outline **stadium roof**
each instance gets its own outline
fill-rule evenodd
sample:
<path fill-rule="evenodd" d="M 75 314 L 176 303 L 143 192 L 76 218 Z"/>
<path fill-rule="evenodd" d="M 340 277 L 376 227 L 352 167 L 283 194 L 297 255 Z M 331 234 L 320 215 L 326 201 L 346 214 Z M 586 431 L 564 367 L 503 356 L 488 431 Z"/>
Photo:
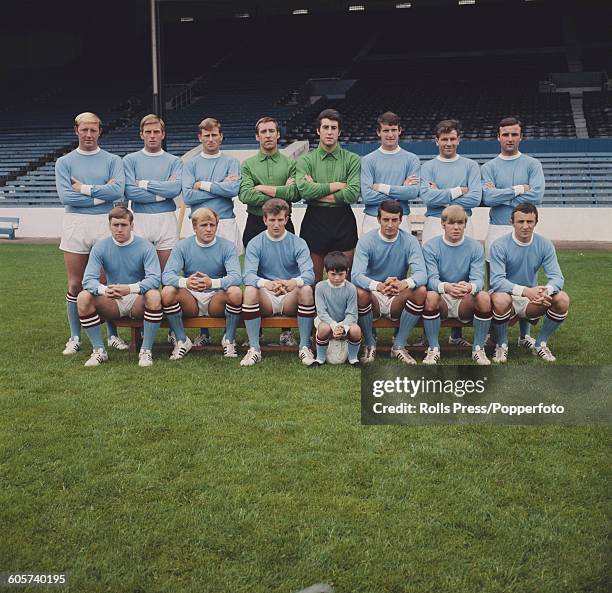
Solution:
<path fill-rule="evenodd" d="M 394 11 L 398 4 L 407 5 L 414 9 L 447 6 L 457 6 L 459 0 L 344 0 L 340 1 L 318 0 L 154 0 L 164 5 L 163 10 L 164 18 L 197 17 L 225 17 L 246 16 L 253 17 L 291 15 L 294 10 L 305 9 L 309 14 L 336 13 L 342 13 L 349 12 L 349 7 L 362 6 L 364 11 L 352 11 L 366 13 L 371 12 Z M 536 4 L 551 4 L 550 0 L 472 0 L 477 5 L 510 5 L 528 2 Z M 563 2 L 555 2 L 556 6 Z"/>

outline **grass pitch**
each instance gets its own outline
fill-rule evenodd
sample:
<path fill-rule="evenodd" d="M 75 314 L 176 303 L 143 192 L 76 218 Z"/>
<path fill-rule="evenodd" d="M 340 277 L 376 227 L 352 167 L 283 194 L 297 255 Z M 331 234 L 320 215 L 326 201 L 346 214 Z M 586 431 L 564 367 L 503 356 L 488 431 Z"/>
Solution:
<path fill-rule="evenodd" d="M 609 427 L 366 427 L 359 424 L 359 373 L 345 366 L 307 371 L 294 355 L 269 353 L 261 364 L 247 370 L 216 355 L 193 353 L 177 364 L 158 353 L 152 369 L 138 369 L 136 355 L 112 351 L 110 363 L 94 370 L 82 367 L 90 348 L 71 358 L 60 355 L 68 334 L 64 310 L 65 279 L 61 254 L 53 246 L 1 245 L 0 315 L 3 338 L 0 344 L 1 421 L 0 430 L 0 572 L 68 572 L 68 585 L 59 590 L 82 593 L 291 593 L 316 582 L 332 582 L 338 593 L 472 593 L 476 592 L 607 593 L 612 587 L 610 568 L 610 456 L 612 437 Z M 612 324 L 607 295 L 612 294 L 611 254 L 567 251 L 559 254 L 572 304 L 568 320 L 549 344 L 561 362 L 572 364 L 611 364 Z M 511 346 L 510 365 L 544 364 Z M 443 359 L 446 364 L 467 362 L 466 355 Z M 516 343 L 516 327 L 509 332 L 512 345 Z"/>

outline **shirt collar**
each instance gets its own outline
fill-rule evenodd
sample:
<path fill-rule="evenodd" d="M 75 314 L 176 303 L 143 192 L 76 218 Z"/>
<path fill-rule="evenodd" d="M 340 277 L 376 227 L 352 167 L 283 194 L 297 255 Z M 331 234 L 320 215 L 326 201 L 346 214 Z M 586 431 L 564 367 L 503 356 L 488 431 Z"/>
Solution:
<path fill-rule="evenodd" d="M 77 153 L 84 156 L 92 156 L 97 154 L 101 151 L 101 147 L 97 147 L 94 151 L 85 151 L 77 147 L 76 150 Z"/>
<path fill-rule="evenodd" d="M 465 240 L 465 234 L 459 242 L 453 243 L 449 241 L 448 242 L 444 236 L 445 235 L 441 235 L 442 239 L 443 242 L 447 245 L 451 247 L 455 247 L 459 246 L 463 244 Z"/>
<path fill-rule="evenodd" d="M 391 151 L 383 149 L 381 145 L 377 150 L 383 154 L 390 155 L 399 153 L 401 151 L 401 147 L 398 145 L 395 149 Z"/>
<path fill-rule="evenodd" d="M 445 158 L 444 159 L 441 155 L 437 155 L 435 158 L 440 161 L 446 163 L 456 162 L 460 157 L 460 155 L 456 154 L 455 157 L 449 159 Z"/>
<path fill-rule="evenodd" d="M 153 157 L 159 157 L 163 155 L 165 151 L 162 149 L 159 151 L 154 153 L 150 152 L 143 148 L 142 151 L 145 155 Z"/>
<path fill-rule="evenodd" d="M 202 243 L 198 240 L 197 236 L 194 235 L 196 244 L 201 247 L 206 248 L 212 247 L 216 242 L 216 235 L 215 237 L 210 243 L 206 244 Z"/>
<path fill-rule="evenodd" d="M 285 230 L 282 236 L 278 238 L 273 238 L 269 233 L 267 229 L 265 232 L 267 238 L 272 241 L 277 242 L 282 241 L 287 235 L 288 230 Z"/>
<path fill-rule="evenodd" d="M 379 236 L 384 242 L 391 243 L 395 242 L 398 239 L 399 235 L 399 231 L 398 229 L 398 234 L 392 239 L 385 238 L 379 227 L 378 234 Z"/>
<path fill-rule="evenodd" d="M 132 234 L 129 240 L 123 243 L 120 243 L 117 241 L 111 236 L 111 238 L 115 245 L 119 247 L 125 247 L 129 245 L 134 242 L 135 238 L 135 234 Z"/>
<path fill-rule="evenodd" d="M 530 246 L 533 242 L 533 239 L 536 233 L 532 234 L 531 240 L 527 243 L 524 243 L 518 240 L 516 237 L 514 230 L 512 232 L 512 238 L 515 243 L 519 246 L 522 247 L 526 247 Z"/>
<path fill-rule="evenodd" d="M 221 157 L 222 153 L 222 151 L 219 151 L 217 154 L 213 155 L 209 155 L 205 153 L 202 151 L 200 154 L 201 157 L 205 159 L 216 159 Z"/>
<path fill-rule="evenodd" d="M 279 151 L 277 150 L 271 155 L 267 155 L 267 154 L 260 150 L 258 155 L 260 163 L 268 159 L 272 160 L 273 162 L 277 162 L 279 158 Z"/>
<path fill-rule="evenodd" d="M 500 153 L 499 155 L 498 155 L 501 160 L 506 160 L 510 161 L 511 160 L 515 160 L 521 157 L 522 155 L 523 154 L 519 151 L 516 155 L 510 156 L 506 156 Z"/>
<path fill-rule="evenodd" d="M 333 289 L 336 289 L 344 287 L 346 283 L 346 280 L 342 282 L 339 286 L 336 286 L 331 283 L 329 279 L 327 279 L 327 282 L 329 286 Z"/>
<path fill-rule="evenodd" d="M 339 143 L 338 143 L 332 152 L 328 152 L 323 149 L 319 143 L 319 145 L 317 149 L 320 153 L 321 160 L 322 159 L 324 159 L 328 157 L 331 157 L 335 159 L 338 159 L 341 148 Z"/>

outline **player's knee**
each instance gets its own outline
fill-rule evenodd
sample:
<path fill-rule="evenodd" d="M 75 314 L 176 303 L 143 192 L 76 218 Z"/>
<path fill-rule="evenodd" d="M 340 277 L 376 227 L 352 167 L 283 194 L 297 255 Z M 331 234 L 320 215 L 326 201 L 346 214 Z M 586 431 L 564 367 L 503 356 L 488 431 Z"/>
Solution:
<path fill-rule="evenodd" d="M 504 312 L 508 310 L 512 303 L 511 296 L 507 293 L 495 292 L 491 298 L 493 309 L 499 312 Z"/>
<path fill-rule="evenodd" d="M 368 291 L 357 287 L 357 291 L 358 305 L 360 307 L 365 307 L 371 303 L 371 293 Z"/>
<path fill-rule="evenodd" d="M 246 286 L 244 291 L 243 302 L 245 304 L 255 304 L 259 303 L 259 289 L 253 286 Z"/>
<path fill-rule="evenodd" d="M 172 304 L 177 300 L 177 296 L 178 292 L 176 288 L 172 286 L 165 286 L 162 290 L 161 295 L 161 299 L 164 306 Z"/>
<path fill-rule="evenodd" d="M 552 297 L 552 304 L 553 308 L 559 312 L 564 313 L 569 309 L 570 301 L 569 295 L 563 291 L 561 291 Z"/>
<path fill-rule="evenodd" d="M 144 297 L 145 306 L 149 309 L 160 309 L 162 304 L 160 292 L 156 289 L 152 289 L 145 292 Z"/>
<path fill-rule="evenodd" d="M 231 286 L 226 290 L 227 300 L 230 305 L 236 307 L 241 306 L 243 297 L 242 292 L 239 287 L 235 286 Z"/>
<path fill-rule="evenodd" d="M 79 311 L 84 310 L 90 309 L 93 304 L 93 296 L 90 292 L 86 290 L 82 290 L 77 297 L 77 307 Z"/>
<path fill-rule="evenodd" d="M 440 300 L 440 294 L 432 291 L 428 291 L 426 296 L 425 307 L 428 310 L 435 310 L 439 308 Z"/>
<path fill-rule="evenodd" d="M 300 304 L 310 304 L 314 303 L 314 299 L 312 287 L 308 285 L 305 285 L 301 287 L 300 286 L 298 296 Z"/>
<path fill-rule="evenodd" d="M 355 342 L 361 340 L 362 335 L 361 328 L 356 324 L 354 324 L 349 327 L 348 337 L 351 341 Z"/>
<path fill-rule="evenodd" d="M 321 322 L 323 323 L 320 323 L 317 329 L 317 338 L 324 340 L 329 338 L 331 336 L 332 332 L 331 327 L 329 324 L 325 323 Z"/>
<path fill-rule="evenodd" d="M 424 304 L 427 297 L 427 290 L 425 286 L 421 286 L 414 289 L 412 298 L 410 300 L 417 304 Z"/>
<path fill-rule="evenodd" d="M 68 292 L 69 294 L 74 296 L 78 296 L 79 294 L 83 289 L 81 282 L 73 281 L 69 281 L 68 286 Z"/>
<path fill-rule="evenodd" d="M 476 308 L 480 311 L 489 311 L 491 308 L 491 299 L 489 294 L 485 291 L 480 291 L 475 298 L 475 302 Z"/>

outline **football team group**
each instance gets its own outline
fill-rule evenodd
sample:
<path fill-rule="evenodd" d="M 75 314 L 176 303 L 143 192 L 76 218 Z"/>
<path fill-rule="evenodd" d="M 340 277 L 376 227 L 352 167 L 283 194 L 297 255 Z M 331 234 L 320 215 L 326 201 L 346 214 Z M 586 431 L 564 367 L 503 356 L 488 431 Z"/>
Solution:
<path fill-rule="evenodd" d="M 280 127 L 275 119 L 263 116 L 254 127 L 260 151 L 242 163 L 222 151 L 222 123 L 207 117 L 198 126 L 202 152 L 185 162 L 162 149 L 166 125 L 157 115 L 146 115 L 139 126 L 144 149 L 121 158 L 98 147 L 103 124 L 97 115 L 86 111 L 74 119 L 79 146 L 56 162 L 56 185 L 64 209 L 61 244 L 68 277 L 67 310 L 71 336 L 62 353 L 72 355 L 81 349 L 81 326 L 94 347 L 85 366 L 98 366 L 109 359 L 106 347 L 127 350 L 113 322 L 123 316 L 144 320 L 139 366 L 152 366 L 152 348 L 162 320 L 167 319 L 172 360 L 182 359 L 194 346 L 211 342 L 206 328 L 193 342 L 186 334 L 183 319 L 201 316 L 226 318 L 222 344 L 224 357 L 237 358 L 236 330 L 242 318 L 248 335 L 248 350 L 239 364 L 249 367 L 261 361 L 261 318 L 276 315 L 298 318 L 300 360 L 311 369 L 327 362 L 329 344 L 343 344 L 347 362 L 356 367 L 373 362 L 376 355 L 375 319 L 382 317 L 397 321 L 390 356 L 408 365 L 417 363 L 406 346 L 411 332 L 421 317 L 427 346 L 423 364 L 436 364 L 440 359 L 439 333 L 443 318 L 474 324 L 473 344 L 464 339 L 460 327 L 453 327 L 449 343 L 470 348 L 475 364 L 490 365 L 484 346 L 491 345 L 495 364 L 508 360 L 508 322 L 517 315 L 520 326 L 519 346 L 548 362 L 556 361 L 547 343 L 568 314 L 569 300 L 552 242 L 535 232 L 545 184 L 541 162 L 520 152 L 522 123 L 514 117 L 503 118 L 498 127 L 500 154 L 483 165 L 457 154 L 461 128 L 456 120 L 442 120 L 434 129 L 439 155 L 421 165 L 419 158 L 399 146 L 402 129 L 399 116 L 387 111 L 376 120 L 381 147 L 362 158 L 339 145 L 342 122 L 339 112 L 326 108 L 317 118 L 318 147 L 294 161 L 279 151 Z M 489 225 L 484 247 L 473 237 L 472 210 L 482 205 L 489 207 Z M 426 208 L 421 244 L 410 231 L 410 203 L 420 196 Z M 192 235 L 179 240 L 175 200 L 181 193 L 192 222 Z M 301 200 L 307 204 L 298 237 L 294 232 L 290 206 Z M 233 200 L 237 195 L 249 212 L 242 234 L 235 218 Z M 361 198 L 365 212 L 360 234 L 352 207 Z M 289 328 L 281 330 L 280 344 L 297 345 Z M 531 336 L 529 329 L 544 317 L 537 339 Z M 537 284 L 540 267 L 548 278 L 545 285 Z M 106 346 L 102 331 L 103 320 L 107 326 Z M 238 260 L 245 248 L 244 270 Z"/>

